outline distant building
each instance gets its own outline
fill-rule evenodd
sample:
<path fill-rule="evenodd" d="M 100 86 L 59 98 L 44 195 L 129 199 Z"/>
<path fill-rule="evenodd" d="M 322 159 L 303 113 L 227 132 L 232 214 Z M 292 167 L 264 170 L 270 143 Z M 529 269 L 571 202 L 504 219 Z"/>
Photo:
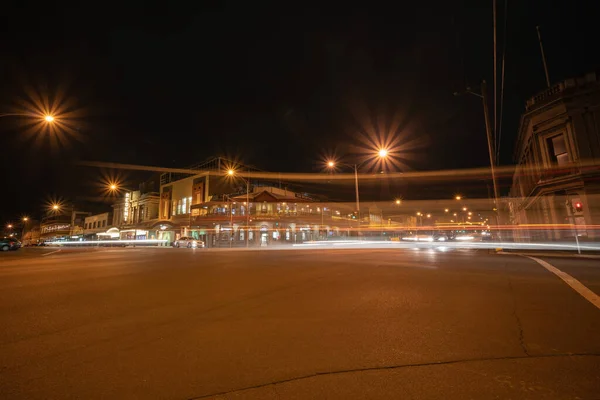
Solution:
<path fill-rule="evenodd" d="M 84 224 L 85 218 L 92 213 L 78 210 L 72 205 L 61 205 L 59 209 L 55 210 L 51 209 L 46 211 L 40 222 L 40 241 L 75 240 L 83 238 Z"/>
<path fill-rule="evenodd" d="M 352 222 L 356 225 L 359 222 L 352 219 L 353 205 L 349 206 L 339 205 L 334 207 L 320 201 L 321 197 L 282 187 L 282 183 L 256 179 L 249 180 L 227 177 L 226 170 L 235 163 L 222 158 L 214 158 L 188 169 L 198 170 L 198 174 L 176 174 L 166 173 L 161 176 L 159 222 L 158 238 L 172 242 L 182 236 L 190 236 L 203 241 L 210 247 L 244 246 L 247 241 L 250 246 L 263 246 L 276 243 L 295 243 L 342 234 L 341 228 L 345 229 L 343 234 L 347 234 Z M 258 171 L 253 168 L 237 164 L 236 171 Z"/>
<path fill-rule="evenodd" d="M 580 78 L 568 79 L 547 89 L 528 100 L 526 104 L 526 111 L 521 118 L 514 156 L 517 165 L 513 178 L 509 202 L 510 224 L 523 226 L 513 232 L 515 240 L 559 240 L 574 236 L 576 230 L 569 227 L 574 223 L 579 236 L 590 239 L 598 239 L 598 233 L 586 227 L 600 223 L 600 169 L 600 77 L 598 73 L 591 73 Z M 534 229 L 530 224 L 549 224 L 543 229 Z"/>
<path fill-rule="evenodd" d="M 159 207 L 159 194 L 156 187 L 157 185 L 146 182 L 140 185 L 140 190 L 125 191 L 120 199 L 113 204 L 113 217 L 112 226 L 120 230 L 120 238 L 126 240 L 157 239 L 157 231 L 156 222 L 158 221 Z M 114 236 L 115 229 L 111 229 L 112 235 Z"/>
<path fill-rule="evenodd" d="M 103 236 L 102 234 L 106 232 L 112 225 L 112 212 L 107 212 L 99 214 L 91 215 L 85 218 L 84 223 L 84 229 L 83 233 L 86 240 L 96 240 L 100 237 L 97 235 Z"/>

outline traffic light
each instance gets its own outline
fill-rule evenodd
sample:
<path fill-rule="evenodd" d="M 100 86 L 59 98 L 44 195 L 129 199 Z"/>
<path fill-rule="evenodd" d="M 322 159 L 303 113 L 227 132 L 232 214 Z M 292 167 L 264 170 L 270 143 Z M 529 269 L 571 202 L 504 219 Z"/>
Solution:
<path fill-rule="evenodd" d="M 575 212 L 582 212 L 583 210 L 583 206 L 581 202 L 578 201 L 574 203 L 574 206 Z"/>

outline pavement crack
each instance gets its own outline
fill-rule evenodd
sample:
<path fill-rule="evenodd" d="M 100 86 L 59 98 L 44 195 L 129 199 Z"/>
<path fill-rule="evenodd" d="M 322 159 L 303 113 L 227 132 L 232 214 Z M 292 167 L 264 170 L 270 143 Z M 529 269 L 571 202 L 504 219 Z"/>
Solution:
<path fill-rule="evenodd" d="M 453 360 L 428 362 L 424 363 L 405 364 L 389 365 L 340 370 L 326 371 L 322 371 L 274 381 L 225 391 L 187 398 L 187 400 L 199 400 L 219 396 L 223 396 L 234 393 L 249 390 L 259 389 L 271 386 L 323 376 L 340 375 L 344 374 L 374 371 L 381 371 L 408 368 L 415 368 L 433 366 L 454 365 L 464 363 L 494 361 L 505 361 L 529 359 L 562 358 L 560 357 L 600 357 L 600 353 L 562 353 L 558 354 L 550 354 L 519 356 L 507 356 L 480 358 L 469 358 Z"/>
<path fill-rule="evenodd" d="M 507 263 L 504 266 L 504 271 L 507 279 L 510 292 L 513 304 L 512 313 L 516 321 L 519 333 L 518 336 L 520 345 L 522 349 L 526 356 L 531 356 L 526 346 L 524 338 L 524 331 L 522 323 L 520 318 L 517 312 L 517 305 L 516 298 L 512 282 L 510 275 L 506 270 Z"/>

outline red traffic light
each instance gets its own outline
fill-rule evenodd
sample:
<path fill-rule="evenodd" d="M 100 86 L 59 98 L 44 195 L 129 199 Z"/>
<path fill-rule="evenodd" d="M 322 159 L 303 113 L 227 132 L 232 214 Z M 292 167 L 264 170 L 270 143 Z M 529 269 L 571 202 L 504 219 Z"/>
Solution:
<path fill-rule="evenodd" d="M 581 212 L 582 210 L 582 203 L 580 202 L 576 202 L 574 205 L 574 207 L 577 212 Z"/>

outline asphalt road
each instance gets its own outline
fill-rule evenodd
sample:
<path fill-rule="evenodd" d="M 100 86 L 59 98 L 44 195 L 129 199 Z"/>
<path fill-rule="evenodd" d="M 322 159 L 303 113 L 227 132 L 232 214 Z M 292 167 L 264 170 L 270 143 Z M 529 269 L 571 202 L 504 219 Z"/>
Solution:
<path fill-rule="evenodd" d="M 490 254 L 486 251 L 417 249 L 371 250 L 215 251 L 184 249 L 131 249 L 61 250 L 36 248 L 0 255 L 0 395 L 4 399 L 38 399 L 61 398 L 104 399 L 130 398 L 191 399 L 202 398 L 237 399 L 306 398 L 489 399 L 600 399 L 600 310 L 555 275 L 531 259 L 515 255 Z M 600 260 L 544 259 L 575 278 L 595 293 L 600 294 Z"/>

